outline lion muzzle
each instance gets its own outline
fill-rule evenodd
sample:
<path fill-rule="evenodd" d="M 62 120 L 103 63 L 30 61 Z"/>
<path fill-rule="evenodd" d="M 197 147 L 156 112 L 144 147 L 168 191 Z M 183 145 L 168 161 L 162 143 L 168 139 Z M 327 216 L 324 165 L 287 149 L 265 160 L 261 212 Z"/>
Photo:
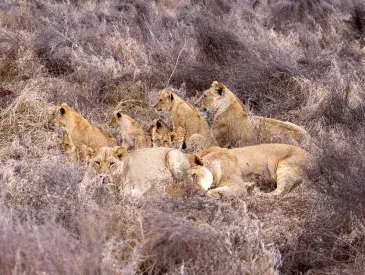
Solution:
<path fill-rule="evenodd" d="M 108 176 L 104 174 L 100 174 L 102 175 L 99 175 L 99 185 L 101 186 L 105 186 L 109 184 L 110 182 L 110 180 Z"/>

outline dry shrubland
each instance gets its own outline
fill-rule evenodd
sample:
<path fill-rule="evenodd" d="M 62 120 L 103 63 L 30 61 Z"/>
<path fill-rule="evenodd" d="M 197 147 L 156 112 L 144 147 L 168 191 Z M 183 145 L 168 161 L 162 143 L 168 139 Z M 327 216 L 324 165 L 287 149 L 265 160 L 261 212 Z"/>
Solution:
<path fill-rule="evenodd" d="M 359 0 L 229 0 L 126 0 L 5 0 L 0 3 L 0 80 L 4 88 L 14 91 L 15 95 L 0 97 L 0 274 L 353 274 L 365 274 L 365 265 L 365 170 L 365 111 L 364 104 L 365 72 L 365 12 L 365 4 Z M 172 84 L 188 101 L 193 99 L 214 80 L 225 82 L 248 105 L 253 113 L 291 121 L 305 127 L 312 135 L 315 146 L 308 148 L 318 159 L 319 169 L 311 174 L 310 181 L 297 187 L 292 193 L 280 198 L 252 196 L 224 201 L 211 199 L 198 192 L 191 192 L 182 199 L 147 195 L 143 201 L 130 201 L 126 198 L 107 199 L 96 209 L 78 198 L 78 186 L 86 167 L 70 162 L 58 147 L 58 137 L 64 133 L 51 122 L 51 115 L 55 105 L 65 102 L 79 110 L 85 117 L 107 130 L 113 110 L 118 109 L 141 122 L 145 130 L 158 115 L 150 106 L 158 89 Z"/>

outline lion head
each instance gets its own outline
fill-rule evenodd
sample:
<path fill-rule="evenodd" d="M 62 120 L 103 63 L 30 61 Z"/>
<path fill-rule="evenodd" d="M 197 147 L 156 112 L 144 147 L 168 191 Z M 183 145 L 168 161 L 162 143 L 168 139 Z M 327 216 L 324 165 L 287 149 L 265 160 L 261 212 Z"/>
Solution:
<path fill-rule="evenodd" d="M 110 126 L 115 127 L 117 127 L 121 125 L 121 122 L 123 115 L 120 111 L 117 111 L 113 113 L 113 117 L 110 123 Z"/>
<path fill-rule="evenodd" d="M 190 165 L 189 175 L 191 175 L 193 182 L 200 186 L 203 190 L 208 191 L 213 185 L 213 177 L 212 173 L 208 170 L 203 161 L 198 155 L 194 154 L 195 155 L 191 155 L 189 159 Z"/>
<path fill-rule="evenodd" d="M 213 81 L 213 82 L 210 88 L 204 91 L 203 95 L 199 98 L 195 105 L 199 106 L 200 108 L 201 109 L 205 111 L 210 110 L 214 110 L 218 108 L 222 102 L 223 100 L 227 98 L 227 94 L 228 88 L 223 84 L 216 82 L 218 81 Z"/>
<path fill-rule="evenodd" d="M 160 119 L 155 119 L 152 123 L 150 129 L 151 131 L 152 141 L 154 144 L 154 146 L 171 147 L 172 141 L 172 139 L 169 126 Z"/>
<path fill-rule="evenodd" d="M 170 133 L 170 129 L 169 126 L 160 119 L 156 119 L 152 121 L 151 128 L 150 128 L 152 132 L 154 132 L 158 135 L 165 135 Z"/>
<path fill-rule="evenodd" d="M 61 138 L 60 136 L 59 144 L 60 148 L 65 152 L 69 152 L 72 148 L 72 143 L 69 137 L 70 136 L 62 136 Z"/>
<path fill-rule="evenodd" d="M 122 175 L 124 172 L 124 160 L 128 157 L 128 153 L 124 146 L 117 146 L 115 147 L 103 147 L 99 149 L 95 149 L 90 147 L 88 149 L 91 159 L 89 161 L 87 169 L 84 176 L 84 181 L 86 181 L 89 186 L 83 186 L 83 188 L 89 191 L 91 191 L 87 189 L 104 188 L 113 191 L 118 188 Z"/>
<path fill-rule="evenodd" d="M 154 106 L 154 108 L 158 111 L 166 110 L 170 110 L 172 107 L 174 103 L 175 97 L 174 93 L 168 88 L 164 89 L 160 92 L 160 95 L 157 102 Z"/>
<path fill-rule="evenodd" d="M 64 103 L 59 106 L 56 107 L 54 118 L 54 121 L 58 124 L 62 126 L 67 127 L 67 126 L 70 122 L 74 118 L 77 113 L 74 109 L 65 103 Z"/>

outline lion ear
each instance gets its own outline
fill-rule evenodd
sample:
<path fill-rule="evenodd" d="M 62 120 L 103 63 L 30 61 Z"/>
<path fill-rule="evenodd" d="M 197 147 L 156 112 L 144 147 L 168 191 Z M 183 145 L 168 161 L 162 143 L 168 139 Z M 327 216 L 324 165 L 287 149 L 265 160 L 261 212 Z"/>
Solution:
<path fill-rule="evenodd" d="M 196 154 L 195 154 L 191 156 L 189 160 L 190 160 L 190 164 L 192 167 L 197 166 L 204 166 L 204 163 L 202 159 Z"/>
<path fill-rule="evenodd" d="M 88 159 L 86 160 L 89 160 L 97 155 L 98 152 L 97 149 L 91 146 L 86 146 L 86 154 Z"/>
<path fill-rule="evenodd" d="M 59 110 L 62 116 L 63 115 L 66 113 L 66 109 L 69 107 L 67 103 L 63 103 L 58 107 L 60 107 Z"/>
<path fill-rule="evenodd" d="M 122 116 L 120 112 L 117 112 L 116 114 L 117 118 L 121 118 Z"/>
<path fill-rule="evenodd" d="M 174 99 L 174 96 L 172 92 L 169 91 L 168 93 L 168 97 L 170 100 L 171 101 L 175 100 Z"/>
<path fill-rule="evenodd" d="M 211 85 L 213 88 L 214 86 L 219 84 L 218 81 L 213 81 Z"/>
<path fill-rule="evenodd" d="M 220 96 L 224 94 L 224 86 L 222 85 L 218 85 L 220 86 L 216 87 L 216 90 L 217 92 Z"/>
<path fill-rule="evenodd" d="M 119 160 L 121 160 L 127 156 L 128 156 L 128 153 L 125 147 L 123 146 L 119 146 L 115 148 L 114 152 Z"/>
<path fill-rule="evenodd" d="M 160 121 L 158 120 L 157 119 L 156 126 L 158 128 L 162 127 L 162 125 Z"/>
<path fill-rule="evenodd" d="M 185 140 L 184 138 L 181 148 L 182 150 L 186 150 L 187 149 L 187 145 Z"/>

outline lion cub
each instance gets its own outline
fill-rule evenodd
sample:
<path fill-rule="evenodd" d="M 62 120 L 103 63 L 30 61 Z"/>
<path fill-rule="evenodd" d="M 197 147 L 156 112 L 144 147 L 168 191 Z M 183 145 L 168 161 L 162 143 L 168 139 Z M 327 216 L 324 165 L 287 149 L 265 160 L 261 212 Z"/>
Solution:
<path fill-rule="evenodd" d="M 136 121 L 127 115 L 123 114 L 120 112 L 115 112 L 111 121 L 110 126 L 119 128 L 121 133 L 122 139 L 122 144 L 128 149 L 133 149 L 144 148 L 149 147 L 149 139 L 139 122 Z"/>
<path fill-rule="evenodd" d="M 289 122 L 285 122 L 269 118 L 257 116 L 248 116 L 245 105 L 223 84 L 214 81 L 209 89 L 206 90 L 197 102 L 204 111 L 211 110 L 214 112 L 214 119 L 212 127 L 213 134 L 219 146 L 224 147 L 238 147 L 257 144 L 258 143 L 270 143 L 275 142 L 292 144 L 293 145 L 298 145 L 303 141 L 309 139 L 309 134 L 301 127 Z"/>
<path fill-rule="evenodd" d="M 306 177 L 306 172 L 313 166 L 311 156 L 304 150 L 295 146 L 283 144 L 262 144 L 258 145 L 232 149 L 213 147 L 206 149 L 200 156 L 196 155 L 192 155 L 190 162 L 192 168 L 190 173 L 196 177 L 199 185 L 205 190 L 215 187 L 207 192 L 214 197 L 219 197 L 221 194 L 230 195 L 238 194 L 247 192 L 246 187 L 251 187 L 254 183 L 257 177 L 276 181 L 277 187 L 270 195 L 279 195 L 284 194 L 292 190 L 295 185 L 303 181 Z"/>
<path fill-rule="evenodd" d="M 86 119 L 65 103 L 64 103 L 57 107 L 56 111 L 57 115 L 55 119 L 56 123 L 62 125 L 66 130 L 68 134 L 68 138 L 62 138 L 60 142 L 61 148 L 63 147 L 71 158 L 75 161 L 79 161 L 83 162 L 88 159 L 88 155 L 86 149 L 87 147 L 100 148 L 106 146 L 116 146 L 116 142 L 111 138 L 102 130 L 98 127 L 89 123 Z"/>
<path fill-rule="evenodd" d="M 180 127 L 175 131 L 171 131 L 168 125 L 161 120 L 160 119 L 156 119 L 152 122 L 151 126 L 151 130 L 153 147 L 170 147 L 175 148 L 184 149 L 184 140 L 186 132 L 185 128 Z"/>
<path fill-rule="evenodd" d="M 200 135 L 203 139 L 205 146 L 210 146 L 215 145 L 215 141 L 208 124 L 202 116 L 188 103 L 174 93 L 172 92 L 171 88 L 166 88 L 161 91 L 158 101 L 154 106 L 157 111 L 166 110 L 169 112 L 170 116 L 173 126 L 173 131 L 176 132 L 179 127 L 183 128 L 186 132 L 185 137 L 185 142 L 188 143 L 192 135 L 196 134 Z"/>

